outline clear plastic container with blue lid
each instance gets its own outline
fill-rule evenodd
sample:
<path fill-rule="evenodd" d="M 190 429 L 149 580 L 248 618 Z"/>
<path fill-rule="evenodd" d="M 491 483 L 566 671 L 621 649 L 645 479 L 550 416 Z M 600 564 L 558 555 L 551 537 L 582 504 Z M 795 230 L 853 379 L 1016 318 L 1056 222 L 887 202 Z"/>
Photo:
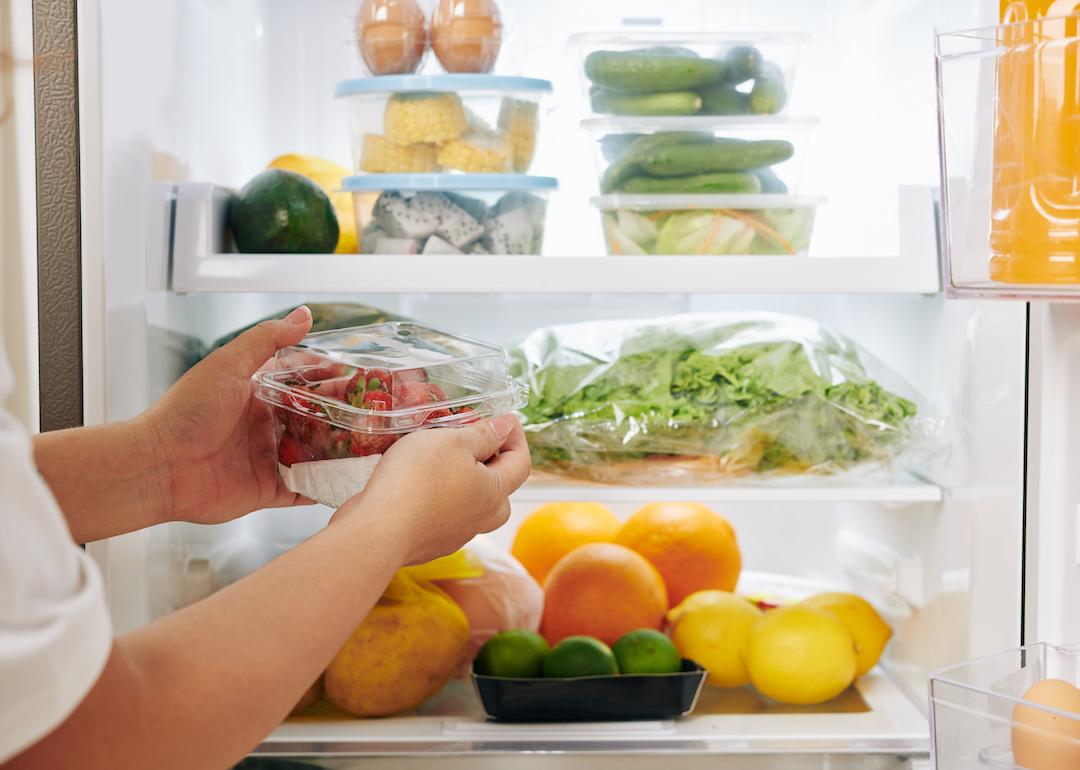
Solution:
<path fill-rule="evenodd" d="M 552 93 L 551 81 L 534 78 L 473 74 L 444 75 L 390 75 L 347 80 L 337 85 L 335 97 L 349 101 L 353 160 L 356 173 L 525 173 L 531 168 L 539 132 L 542 101 Z"/>
<path fill-rule="evenodd" d="M 343 180 L 341 189 L 353 193 L 361 253 L 376 254 L 473 255 L 538 255 L 542 252 L 548 197 L 558 187 L 555 178 L 514 174 L 368 174 L 348 177 Z"/>

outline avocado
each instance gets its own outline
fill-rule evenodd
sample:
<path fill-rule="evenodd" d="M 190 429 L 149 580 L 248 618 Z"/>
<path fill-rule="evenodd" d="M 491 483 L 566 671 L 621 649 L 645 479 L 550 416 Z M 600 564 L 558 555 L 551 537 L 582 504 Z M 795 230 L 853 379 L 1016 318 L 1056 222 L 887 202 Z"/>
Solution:
<path fill-rule="evenodd" d="M 231 201 L 228 218 L 238 250 L 243 253 L 333 253 L 340 235 L 336 215 L 327 195 L 313 182 L 300 174 L 280 169 L 272 169 L 261 173 L 248 182 Z"/>

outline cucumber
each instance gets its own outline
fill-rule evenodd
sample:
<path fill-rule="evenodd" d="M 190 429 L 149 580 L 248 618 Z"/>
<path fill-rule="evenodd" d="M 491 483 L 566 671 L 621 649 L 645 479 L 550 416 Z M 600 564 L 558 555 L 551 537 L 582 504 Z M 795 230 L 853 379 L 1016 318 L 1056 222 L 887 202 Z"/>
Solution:
<path fill-rule="evenodd" d="M 749 96 L 749 111 L 753 114 L 775 114 L 780 112 L 786 104 L 787 95 L 783 77 L 778 69 L 773 73 L 760 76 L 755 81 Z"/>
<path fill-rule="evenodd" d="M 753 171 L 760 181 L 761 187 L 761 192 L 772 194 L 785 194 L 789 192 L 787 185 L 779 178 L 771 168 L 764 168 Z"/>
<path fill-rule="evenodd" d="M 641 194 L 654 193 L 669 194 L 728 193 L 744 193 L 751 194 L 761 192 L 762 184 L 758 177 L 751 173 L 741 172 L 717 172 L 666 178 L 656 178 L 641 176 L 630 179 L 619 188 L 619 192 Z"/>
<path fill-rule="evenodd" d="M 639 136 L 628 145 L 618 159 L 611 163 L 605 171 L 601 181 L 601 188 L 604 193 L 612 192 L 617 189 L 627 180 L 640 173 L 639 158 L 658 148 L 675 144 L 694 144 L 714 141 L 711 134 L 695 132 L 661 132 L 651 135 Z"/>
<path fill-rule="evenodd" d="M 752 46 L 735 46 L 728 50 L 725 59 L 729 69 L 729 82 L 736 84 L 757 77 L 762 66 L 763 58 L 759 50 Z"/>
<path fill-rule="evenodd" d="M 667 49 L 658 50 L 642 49 L 634 51 L 594 51 L 587 56 L 584 64 L 586 76 L 595 84 L 612 91 L 628 93 L 644 93 L 670 91 L 685 91 L 726 79 L 730 67 L 726 61 L 698 57 L 687 52 Z"/>
<path fill-rule="evenodd" d="M 650 151 L 637 161 L 644 172 L 650 176 L 671 177 L 716 171 L 747 171 L 768 166 L 785 161 L 792 157 L 794 149 L 791 143 L 783 140 L 746 141 L 729 139 L 719 139 L 712 143 L 696 145 L 676 145 L 660 147 Z"/>
<path fill-rule="evenodd" d="M 702 99 L 697 93 L 690 91 L 673 91 L 637 94 L 619 93 L 602 89 L 593 89 L 591 93 L 592 108 L 594 112 L 634 116 L 680 116 L 696 114 L 702 106 Z"/>
<path fill-rule="evenodd" d="M 611 162 L 618 160 L 628 149 L 635 141 L 646 135 L 633 133 L 620 133 L 618 134 L 609 134 L 604 136 L 600 139 L 601 151 L 603 157 L 606 161 Z"/>
<path fill-rule="evenodd" d="M 730 84 L 717 84 L 700 89 L 698 93 L 702 96 L 702 114 L 711 115 L 736 115 L 749 113 L 749 95 L 738 91 Z"/>

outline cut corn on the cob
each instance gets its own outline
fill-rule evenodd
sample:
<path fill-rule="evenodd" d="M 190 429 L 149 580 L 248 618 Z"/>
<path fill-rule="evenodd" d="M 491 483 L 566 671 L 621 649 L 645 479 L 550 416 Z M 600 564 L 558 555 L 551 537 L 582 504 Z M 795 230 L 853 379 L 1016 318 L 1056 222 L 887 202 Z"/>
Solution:
<path fill-rule="evenodd" d="M 441 167 L 469 173 L 506 173 L 512 170 L 512 153 L 509 143 L 504 137 L 497 135 L 469 135 L 443 145 L 438 149 L 437 162 Z"/>
<path fill-rule="evenodd" d="M 428 94 L 395 94 L 388 100 L 384 116 L 384 134 L 386 139 L 399 145 L 409 145 L 419 143 L 430 143 L 441 144 L 455 140 L 465 132 L 467 127 L 465 111 L 458 95 L 451 93 Z"/>
<path fill-rule="evenodd" d="M 520 173 L 526 172 L 531 165 L 535 151 L 538 128 L 538 105 L 534 102 L 505 98 L 501 102 L 497 128 L 507 136 L 511 148 L 513 171 Z"/>
<path fill-rule="evenodd" d="M 434 144 L 419 143 L 404 145 L 396 144 L 379 135 L 373 134 L 365 134 L 363 142 L 360 166 L 363 171 L 371 173 L 415 173 L 432 172 L 437 170 L 436 156 L 437 148 Z"/>

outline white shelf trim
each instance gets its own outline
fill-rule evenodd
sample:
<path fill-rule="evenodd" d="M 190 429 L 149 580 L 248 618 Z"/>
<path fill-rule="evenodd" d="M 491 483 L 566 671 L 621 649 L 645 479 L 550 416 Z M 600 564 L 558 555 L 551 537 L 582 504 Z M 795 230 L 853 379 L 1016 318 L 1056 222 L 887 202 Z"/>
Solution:
<path fill-rule="evenodd" d="M 224 222 L 230 191 L 212 184 L 186 182 L 177 186 L 171 253 L 150 255 L 171 265 L 170 287 L 174 292 L 213 292 L 518 293 L 907 293 L 930 294 L 941 290 L 932 191 L 925 187 L 901 187 L 898 194 L 903 229 L 898 257 L 823 257 L 585 256 L 557 257 L 492 255 L 268 255 L 223 253 Z"/>

